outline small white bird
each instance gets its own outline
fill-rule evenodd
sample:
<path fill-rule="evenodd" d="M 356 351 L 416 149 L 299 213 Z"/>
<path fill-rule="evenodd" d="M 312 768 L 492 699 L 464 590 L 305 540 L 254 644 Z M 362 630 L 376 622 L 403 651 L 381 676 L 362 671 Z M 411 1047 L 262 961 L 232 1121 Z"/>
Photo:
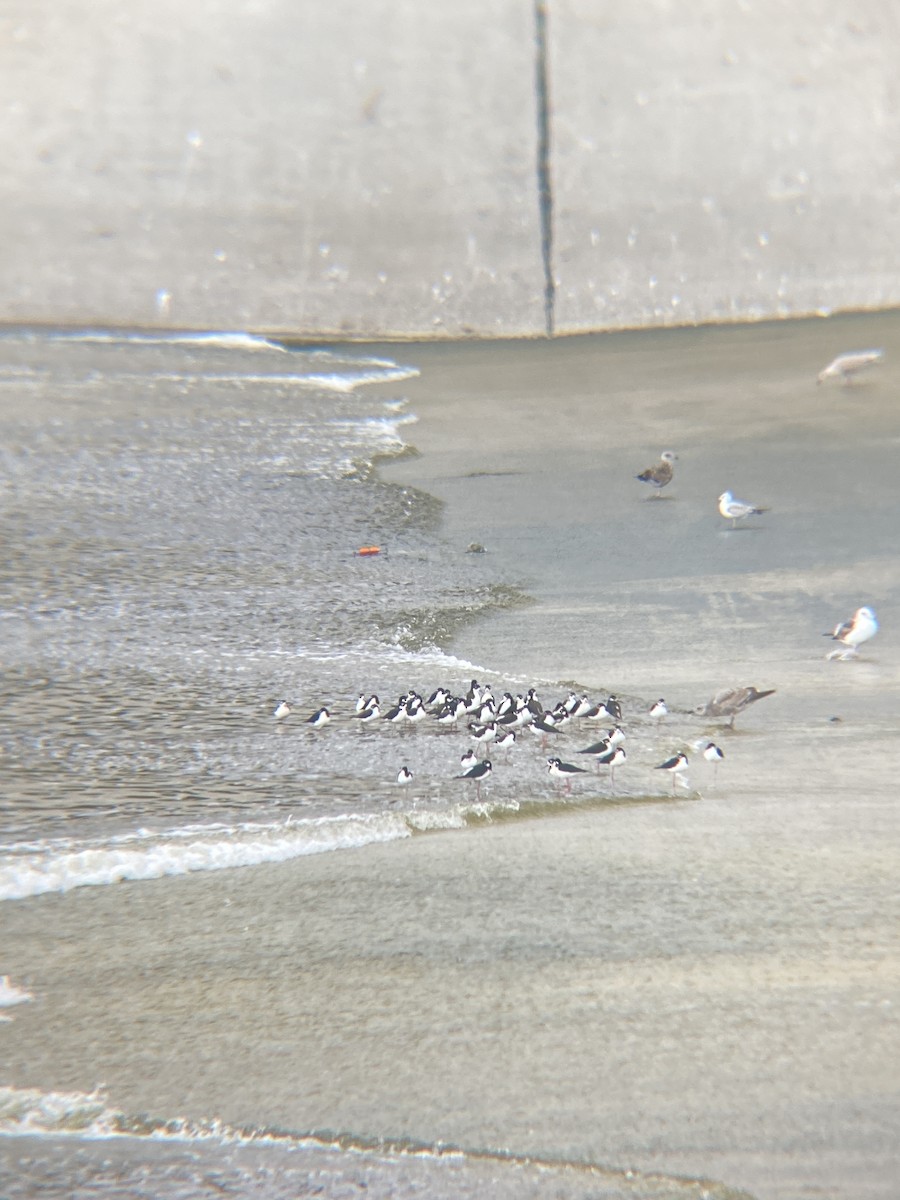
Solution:
<path fill-rule="evenodd" d="M 405 786 L 410 784 L 413 779 L 413 774 L 405 765 L 400 768 L 397 778 L 397 784 Z"/>
<path fill-rule="evenodd" d="M 878 363 L 883 359 L 884 352 L 881 348 L 840 354 L 817 375 L 817 383 L 820 384 L 831 378 L 840 378 L 844 385 L 850 384 L 854 376 L 866 369 Z"/>
<path fill-rule="evenodd" d="M 858 608 L 849 620 L 838 624 L 833 631 L 824 635 L 843 644 L 847 649 L 831 651 L 826 657 L 827 660 L 837 659 L 843 661 L 857 656 L 859 646 L 876 635 L 879 627 L 875 614 L 871 608 L 865 606 Z"/>
<path fill-rule="evenodd" d="M 736 527 L 737 521 L 752 515 L 757 515 L 769 511 L 768 508 L 754 505 L 735 499 L 729 490 L 721 494 L 718 499 L 718 510 L 722 516 L 732 521 L 732 528 Z"/>
<path fill-rule="evenodd" d="M 275 720 L 282 720 L 292 713 L 292 706 L 286 701 L 281 701 L 274 711 L 273 715 Z"/>

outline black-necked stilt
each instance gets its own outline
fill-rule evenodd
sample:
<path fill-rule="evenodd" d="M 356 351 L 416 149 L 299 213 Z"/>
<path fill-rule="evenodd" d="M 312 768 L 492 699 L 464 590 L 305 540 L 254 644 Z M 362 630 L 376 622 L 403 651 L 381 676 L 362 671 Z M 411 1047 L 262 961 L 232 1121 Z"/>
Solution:
<path fill-rule="evenodd" d="M 724 753 L 716 744 L 710 741 L 702 751 L 703 757 L 706 761 L 712 763 L 714 767 L 714 782 L 717 777 L 718 765 L 724 758 Z"/>
<path fill-rule="evenodd" d="M 511 750 L 515 745 L 517 740 L 515 731 L 511 729 L 506 729 L 502 730 L 498 730 L 494 743 L 496 750 L 506 750 L 508 755 Z"/>
<path fill-rule="evenodd" d="M 681 752 L 669 758 L 662 763 L 657 765 L 654 769 L 664 770 L 670 773 L 672 780 L 672 792 L 675 796 L 676 782 L 676 777 L 688 767 L 688 759 L 686 754 Z"/>
<path fill-rule="evenodd" d="M 383 714 L 381 719 L 396 724 L 400 723 L 406 719 L 406 706 L 408 698 L 408 693 L 399 698 L 398 703 L 390 708 L 387 712 Z"/>
<path fill-rule="evenodd" d="M 604 738 L 586 748 L 577 751 L 578 754 L 588 755 L 594 758 L 597 763 L 597 771 L 599 775 L 601 761 L 606 756 L 615 748 L 611 746 L 608 738 Z"/>
<path fill-rule="evenodd" d="M 598 721 L 615 720 L 614 716 L 605 703 L 601 702 L 588 709 L 583 715 L 586 720 Z"/>
<path fill-rule="evenodd" d="M 548 772 L 552 778 L 562 780 L 566 785 L 566 794 L 570 794 L 571 790 L 571 784 L 573 776 L 582 773 L 587 773 L 581 768 L 569 763 L 564 762 L 557 757 L 551 757 L 547 759 L 548 767 Z"/>
<path fill-rule="evenodd" d="M 490 760 L 483 760 L 476 763 L 457 777 L 468 781 L 474 781 L 476 785 L 476 794 L 480 800 L 480 788 L 481 782 L 491 774 L 492 766 Z"/>
<path fill-rule="evenodd" d="M 528 727 L 533 733 L 541 735 L 541 746 L 544 750 L 547 745 L 547 739 L 550 734 L 558 735 L 560 732 L 554 714 L 546 710 L 540 717 L 536 717 L 529 723 Z"/>
<path fill-rule="evenodd" d="M 453 726 L 457 725 L 460 718 L 465 715 L 466 709 L 465 701 L 459 698 L 451 698 L 444 706 L 435 719 L 441 726 Z"/>
<path fill-rule="evenodd" d="M 622 718 L 622 709 L 621 704 L 616 695 L 610 695 L 606 702 L 606 706 L 614 721 L 620 722 Z"/>
<path fill-rule="evenodd" d="M 850 619 L 838 624 L 832 632 L 824 635 L 843 644 L 845 650 L 834 650 L 826 656 L 828 660 L 846 660 L 857 656 L 859 646 L 876 635 L 879 627 L 876 616 L 871 608 L 864 606 L 856 610 Z"/>
<path fill-rule="evenodd" d="M 656 719 L 659 724 L 663 719 L 668 713 L 668 709 L 664 699 L 661 698 L 653 704 L 649 710 L 649 716 Z"/>
<path fill-rule="evenodd" d="M 494 722 L 490 722 L 484 726 L 474 725 L 470 725 L 470 737 L 480 745 L 486 745 L 495 739 L 497 734 L 497 727 Z"/>
<path fill-rule="evenodd" d="M 413 780 L 413 774 L 405 765 L 401 767 L 397 777 L 397 783 L 404 786 L 410 784 Z"/>
<path fill-rule="evenodd" d="M 319 728 L 323 726 L 331 719 L 331 715 L 329 711 L 325 706 L 316 711 L 304 722 L 314 728 Z"/>
<path fill-rule="evenodd" d="M 626 761 L 626 753 L 622 745 L 610 746 L 610 748 L 605 755 L 597 756 L 598 770 L 600 766 L 608 766 L 610 770 L 610 782 L 611 790 L 615 791 L 615 769 Z"/>
<path fill-rule="evenodd" d="M 350 718 L 363 723 L 370 723 L 380 718 L 380 709 L 376 699 L 374 703 L 367 707 L 361 712 L 352 714 Z"/>
<path fill-rule="evenodd" d="M 282 720 L 288 716 L 293 711 L 291 706 L 285 699 L 278 704 L 273 714 L 275 720 Z"/>

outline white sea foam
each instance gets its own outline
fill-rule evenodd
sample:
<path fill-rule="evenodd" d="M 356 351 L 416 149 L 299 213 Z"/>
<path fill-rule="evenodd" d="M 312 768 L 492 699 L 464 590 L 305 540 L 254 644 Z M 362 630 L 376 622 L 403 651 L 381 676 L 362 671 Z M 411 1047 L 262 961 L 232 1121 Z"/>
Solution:
<path fill-rule="evenodd" d="M 250 1141 L 271 1140 L 263 1136 L 232 1129 L 215 1120 L 194 1122 L 179 1118 L 167 1120 L 133 1119 L 110 1107 L 101 1087 L 90 1093 L 70 1092 L 43 1092 L 37 1089 L 22 1089 L 0 1086 L 0 1135 L 66 1135 L 87 1138 L 101 1138 L 142 1135 L 176 1141 L 201 1141 L 211 1139 L 222 1141 Z"/>
<path fill-rule="evenodd" d="M 8 975 L 0 976 L 0 1008 L 6 1008 L 30 1001 L 33 997 L 31 993 L 11 983 Z M 13 1019 L 9 1016 L 0 1013 L 0 1022 L 7 1022 Z"/>
<path fill-rule="evenodd" d="M 190 873 L 280 862 L 308 855 L 410 837 L 412 829 L 400 813 L 367 814 L 300 820 L 275 825 L 247 824 L 239 826 L 196 827 L 159 833 L 141 831 L 127 836 L 79 846 L 70 842 L 49 843 L 40 849 L 11 847 L 0 858 L 0 900 L 21 899 L 50 892 L 65 892 L 81 886 L 99 886 L 126 880 L 143 880 Z"/>
<path fill-rule="evenodd" d="M 358 368 L 348 365 L 346 370 L 327 373 L 319 372 L 244 372 L 236 371 L 164 372 L 120 374 L 116 378 L 125 382 L 144 383 L 149 379 L 158 382 L 182 385 L 207 384 L 238 384 L 281 385 L 301 388 L 350 393 L 365 385 L 393 383 L 415 377 L 419 374 L 417 368 L 397 366 L 368 368 L 364 363 Z"/>
<path fill-rule="evenodd" d="M 366 1142 L 355 1143 L 345 1134 L 339 1138 L 289 1134 L 262 1128 L 236 1128 L 216 1119 L 194 1119 L 179 1117 L 130 1116 L 111 1107 L 102 1085 L 91 1092 L 43 1092 L 38 1089 L 0 1086 L 0 1136 L 64 1136 L 87 1140 L 99 1140 L 120 1137 L 146 1137 L 158 1141 L 181 1143 L 217 1142 L 226 1145 L 270 1145 L 312 1151 L 365 1154 L 373 1153 L 373 1147 Z M 443 1161 L 466 1158 L 463 1151 L 451 1151 L 447 1146 L 408 1143 L 396 1146 L 403 1160 L 437 1158 Z M 375 1152 L 379 1165 L 385 1164 L 386 1146 Z"/>
<path fill-rule="evenodd" d="M 261 336 L 238 331 L 183 332 L 179 331 L 140 331 L 88 329 L 84 330 L 61 330 L 48 333 L 42 330 L 40 336 L 49 337 L 53 340 L 92 343 L 148 345 L 184 345 L 215 346 L 230 349 L 258 351 L 269 350 L 286 353 L 288 348 L 278 342 Z"/>
<path fill-rule="evenodd" d="M 488 822 L 501 814 L 520 811 L 520 802 L 509 797 L 476 801 L 466 800 L 446 806 L 397 808 L 389 812 L 352 814 L 261 823 L 190 825 L 159 831 L 144 828 L 89 842 L 61 838 L 41 843 L 25 842 L 9 845 L 0 857 L 0 900 L 16 900 L 53 892 L 64 893 L 79 887 L 110 885 L 124 880 L 135 881 L 283 862 L 308 855 L 351 849 L 408 838 L 415 833 L 462 829 L 472 823 Z M 0 980 L 0 1006 L 19 1003 L 32 998 L 5 979 Z"/>

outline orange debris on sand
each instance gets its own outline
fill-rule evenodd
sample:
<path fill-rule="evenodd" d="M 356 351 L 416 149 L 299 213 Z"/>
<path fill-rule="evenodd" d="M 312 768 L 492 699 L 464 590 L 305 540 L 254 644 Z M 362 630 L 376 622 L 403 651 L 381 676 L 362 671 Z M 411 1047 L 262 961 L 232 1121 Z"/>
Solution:
<path fill-rule="evenodd" d="M 381 547 L 377 546 L 365 546 L 359 548 L 357 552 L 357 556 L 373 556 L 381 553 Z"/>

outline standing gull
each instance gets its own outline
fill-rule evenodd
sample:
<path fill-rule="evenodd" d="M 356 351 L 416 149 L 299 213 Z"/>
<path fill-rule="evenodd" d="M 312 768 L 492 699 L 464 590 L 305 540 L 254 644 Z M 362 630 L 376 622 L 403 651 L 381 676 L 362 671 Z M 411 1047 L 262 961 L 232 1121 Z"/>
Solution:
<path fill-rule="evenodd" d="M 730 717 L 729 725 L 733 728 L 736 715 L 757 701 L 774 693 L 776 689 L 759 690 L 754 686 L 747 686 L 720 690 L 703 706 L 696 710 L 697 715 L 712 717 Z"/>
<path fill-rule="evenodd" d="M 718 510 L 722 516 L 732 521 L 732 528 L 736 527 L 737 521 L 752 515 L 757 515 L 769 511 L 766 507 L 756 506 L 734 498 L 730 490 L 721 494 L 718 499 Z"/>
<path fill-rule="evenodd" d="M 866 369 L 878 363 L 883 359 L 884 351 L 880 349 L 871 349 L 840 354 L 817 375 L 817 383 L 820 384 L 831 378 L 840 378 L 844 385 L 850 384 L 854 376 Z"/>
<path fill-rule="evenodd" d="M 636 476 L 639 481 L 650 484 L 655 490 L 651 494 L 653 498 L 658 498 L 661 490 L 671 482 L 674 474 L 673 462 L 677 461 L 677 456 L 672 450 L 664 450 L 661 454 L 659 460 Z"/>
<path fill-rule="evenodd" d="M 878 632 L 878 622 L 872 609 L 866 606 L 858 608 L 849 620 L 838 624 L 833 631 L 824 635 L 843 644 L 844 650 L 836 649 L 826 656 L 827 660 L 837 659 L 843 661 L 857 656 L 859 646 L 873 637 Z"/>

